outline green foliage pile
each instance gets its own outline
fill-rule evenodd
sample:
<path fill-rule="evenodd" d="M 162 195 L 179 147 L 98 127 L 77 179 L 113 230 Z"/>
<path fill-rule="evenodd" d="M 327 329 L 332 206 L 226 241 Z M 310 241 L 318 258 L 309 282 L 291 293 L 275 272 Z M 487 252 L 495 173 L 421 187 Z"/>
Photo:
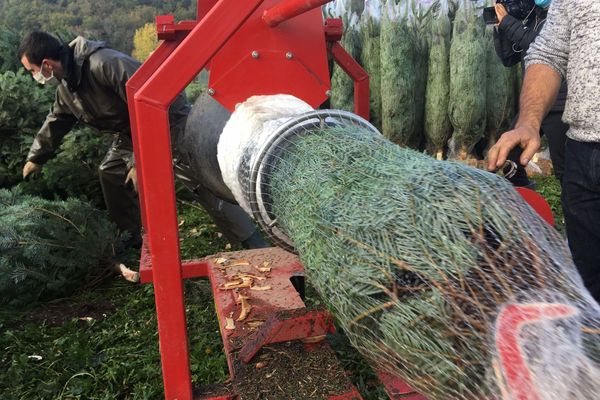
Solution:
<path fill-rule="evenodd" d="M 475 7 L 470 0 L 462 0 L 454 21 L 450 52 L 450 87 L 449 114 L 454 130 L 452 138 L 454 147 L 453 152 L 460 158 L 465 158 L 472 148 L 484 135 L 486 124 L 486 111 L 487 49 L 484 36 L 484 25 L 482 20 L 478 15 Z"/>
<path fill-rule="evenodd" d="M 448 111 L 450 80 L 450 68 L 449 59 L 450 41 L 452 25 L 446 10 L 442 8 L 431 24 L 431 42 L 429 52 L 428 79 L 426 87 L 424 133 L 427 140 L 427 151 L 438 156 L 443 152 L 447 142 L 452 133 L 452 126 L 449 118 Z"/>
<path fill-rule="evenodd" d="M 65 136 L 56 157 L 47 162 L 39 173 L 31 176 L 25 181 L 21 181 L 17 185 L 23 193 L 39 196 L 49 199 L 65 199 L 71 197 L 76 197 L 82 200 L 90 202 L 97 207 L 103 207 L 104 203 L 102 192 L 98 176 L 98 168 L 110 145 L 112 137 L 98 132 L 91 128 L 84 127 L 75 129 Z M 24 163 L 24 158 L 20 161 L 18 174 L 20 174 L 20 169 Z"/>
<path fill-rule="evenodd" d="M 17 72 L 7 71 L 0 74 L 0 187 L 9 187 L 20 181 L 20 172 L 34 135 L 42 124 L 51 106 L 54 92 L 49 88 L 36 85 L 32 78 L 21 69 Z"/>
<path fill-rule="evenodd" d="M 106 214 L 79 200 L 51 201 L 21 194 L 17 191 L 0 190 L 0 304 L 7 304 L 13 306 L 23 306 L 41 300 L 46 300 L 70 295 L 75 291 L 93 283 L 94 279 L 103 275 L 118 244 L 117 228 L 108 220 Z"/>
<path fill-rule="evenodd" d="M 0 72 L 9 71 L 17 71 L 21 65 L 17 58 L 18 48 L 20 41 L 19 36 L 11 30 L 2 28 L 0 24 Z"/>
<path fill-rule="evenodd" d="M 29 181 L 22 182 L 22 168 L 34 137 L 41 126 L 53 102 L 54 89 L 36 84 L 31 77 L 21 69 L 17 72 L 9 71 L 0 74 L 0 188 L 7 188 L 18 185 L 23 193 L 40 196 L 51 199 L 73 197 L 78 197 L 92 202 L 97 206 L 104 204 L 97 175 L 97 169 L 107 149 L 111 139 L 108 135 L 102 135 L 90 128 L 76 128 L 65 137 L 56 157 L 45 164 L 41 173 L 32 176 Z"/>

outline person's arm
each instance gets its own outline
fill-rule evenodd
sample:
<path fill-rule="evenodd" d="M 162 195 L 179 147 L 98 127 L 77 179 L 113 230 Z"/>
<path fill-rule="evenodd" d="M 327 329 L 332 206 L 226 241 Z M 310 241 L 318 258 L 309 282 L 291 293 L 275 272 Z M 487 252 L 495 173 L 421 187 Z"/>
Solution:
<path fill-rule="evenodd" d="M 527 67 L 520 98 L 520 115 L 514 130 L 504 133 L 493 147 L 488 151 L 488 170 L 495 170 L 502 167 L 506 161 L 509 152 L 518 145 L 523 149 L 520 161 L 524 167 L 539 149 L 540 145 L 540 127 L 543 119 L 553 104 L 561 84 L 561 78 L 559 73 L 547 65 L 538 64 Z"/>
<path fill-rule="evenodd" d="M 525 166 L 539 148 L 540 144 L 539 130 L 541 122 L 551 107 L 560 87 L 561 79 L 565 77 L 569 54 L 570 38 L 570 22 L 568 10 L 565 6 L 565 0 L 556 0 L 550 9 L 546 25 L 531 47 L 525 59 L 527 66 L 520 98 L 520 116 L 514 130 L 508 132 L 502 135 L 496 144 L 488 152 L 488 170 L 494 170 L 503 166 L 510 150 L 518 145 L 524 149 L 520 161 Z"/>
<path fill-rule="evenodd" d="M 39 131 L 36 135 L 26 159 L 29 162 L 34 163 L 39 165 L 43 164 L 54 156 L 64 136 L 70 131 L 77 121 L 74 115 L 64 106 L 60 100 L 57 92 L 56 98 L 51 111 L 46 118 L 44 123 Z"/>

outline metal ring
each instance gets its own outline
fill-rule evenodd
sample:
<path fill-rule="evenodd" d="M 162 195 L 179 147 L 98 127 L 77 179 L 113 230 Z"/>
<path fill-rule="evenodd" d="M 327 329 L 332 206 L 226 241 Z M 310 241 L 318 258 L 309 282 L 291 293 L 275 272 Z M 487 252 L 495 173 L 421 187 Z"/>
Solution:
<path fill-rule="evenodd" d="M 294 117 L 276 129 L 269 140 L 261 149 L 250 168 L 250 177 L 248 190 L 250 207 L 254 218 L 274 244 L 292 253 L 297 253 L 291 240 L 285 233 L 278 229 L 276 216 L 272 215 L 265 205 L 265 197 L 270 195 L 264 191 L 265 187 L 259 187 L 264 181 L 264 161 L 279 148 L 281 144 L 300 133 L 313 133 L 322 127 L 334 124 L 345 125 L 355 125 L 360 126 L 380 135 L 381 133 L 369 122 L 356 114 L 339 110 L 315 110 Z"/>

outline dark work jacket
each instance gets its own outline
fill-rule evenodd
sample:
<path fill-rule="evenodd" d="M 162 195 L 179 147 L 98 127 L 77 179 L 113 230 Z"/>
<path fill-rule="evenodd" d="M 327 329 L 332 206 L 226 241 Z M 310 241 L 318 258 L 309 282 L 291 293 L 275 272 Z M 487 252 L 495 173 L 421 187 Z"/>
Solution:
<path fill-rule="evenodd" d="M 103 133 L 118 134 L 121 142 L 126 142 L 122 147 L 131 149 L 131 134 L 126 92 L 126 82 L 136 71 L 140 65 L 138 61 L 122 53 L 105 47 L 103 42 L 91 41 L 79 37 L 62 49 L 60 59 L 65 75 L 57 89 L 54 104 L 43 125 L 37 133 L 26 160 L 41 164 L 53 157 L 63 138 L 77 122 L 90 126 Z M 184 129 L 186 119 L 190 109 L 184 95 L 180 95 L 172 105 L 170 111 L 171 136 L 177 135 Z"/>
<path fill-rule="evenodd" d="M 525 24 L 520 20 L 508 15 L 503 18 L 497 29 L 494 29 L 494 43 L 496 52 L 502 62 L 507 68 L 517 64 L 522 61 L 527 51 L 543 27 L 546 17 L 548 11 L 536 6 L 535 10 Z M 561 87 L 555 102 L 550 111 L 553 112 L 563 112 L 566 100 L 567 92 L 566 82 L 563 80 Z"/>

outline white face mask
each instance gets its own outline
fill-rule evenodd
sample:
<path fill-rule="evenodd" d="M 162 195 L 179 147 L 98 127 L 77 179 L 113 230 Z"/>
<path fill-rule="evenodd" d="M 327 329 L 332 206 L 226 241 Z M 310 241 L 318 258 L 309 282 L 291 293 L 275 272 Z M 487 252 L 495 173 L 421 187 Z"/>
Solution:
<path fill-rule="evenodd" d="M 51 72 L 51 76 L 47 78 L 47 77 L 44 76 L 42 72 L 43 68 L 43 63 L 40 69 L 37 73 L 33 74 L 33 77 L 38 83 L 46 85 L 47 84 L 53 86 L 57 86 L 61 83 L 60 82 L 54 75 L 52 69 Z"/>

